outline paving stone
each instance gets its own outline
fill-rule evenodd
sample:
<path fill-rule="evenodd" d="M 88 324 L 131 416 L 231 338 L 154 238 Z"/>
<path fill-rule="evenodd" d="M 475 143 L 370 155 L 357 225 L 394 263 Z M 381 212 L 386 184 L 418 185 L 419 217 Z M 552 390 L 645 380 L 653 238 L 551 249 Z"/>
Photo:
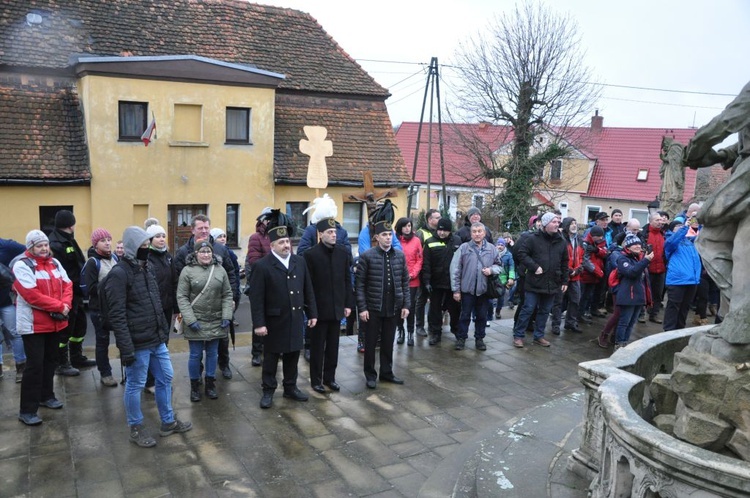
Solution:
<path fill-rule="evenodd" d="M 409 433 L 398 427 L 392 424 L 381 424 L 368 427 L 369 432 L 386 445 L 393 445 L 405 442 L 412 441 L 413 437 Z"/>
<path fill-rule="evenodd" d="M 81 484 L 78 485 L 77 491 L 79 496 L 97 496 L 111 498 L 125 497 L 125 493 L 122 486 L 121 481 L 118 479 L 104 481 L 94 482 L 83 480 Z"/>
<path fill-rule="evenodd" d="M 390 484 L 372 469 L 358 463 L 342 452 L 338 450 L 330 450 L 321 454 L 346 482 L 348 489 L 360 495 L 383 491 L 390 488 Z"/>

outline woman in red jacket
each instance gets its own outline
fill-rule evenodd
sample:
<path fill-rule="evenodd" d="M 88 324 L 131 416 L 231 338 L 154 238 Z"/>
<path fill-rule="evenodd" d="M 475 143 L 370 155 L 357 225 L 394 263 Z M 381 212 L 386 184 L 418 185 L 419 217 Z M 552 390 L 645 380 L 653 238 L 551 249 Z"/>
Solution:
<path fill-rule="evenodd" d="M 56 259 L 52 258 L 47 237 L 41 230 L 31 230 L 26 237 L 27 251 L 13 264 L 13 271 L 16 278 L 13 288 L 17 294 L 17 331 L 22 336 L 27 360 L 21 387 L 21 392 L 19 420 L 27 425 L 39 425 L 43 421 L 37 414 L 39 405 L 52 409 L 60 409 L 64 404 L 56 398 L 53 389 L 54 374 L 58 356 L 59 332 L 68 325 L 67 317 L 72 304 L 73 290 L 72 283 L 62 266 Z"/>
<path fill-rule="evenodd" d="M 414 310 L 417 291 L 420 285 L 420 274 L 422 269 L 423 259 L 422 241 L 416 236 L 413 230 L 413 224 L 410 218 L 401 218 L 396 222 L 395 231 L 401 244 L 406 260 L 407 269 L 409 274 L 409 287 L 411 299 L 411 305 L 407 322 L 408 337 L 407 346 L 414 346 L 414 337 L 415 315 Z M 405 339 L 404 320 L 399 320 L 397 342 L 399 344 L 403 344 Z"/>

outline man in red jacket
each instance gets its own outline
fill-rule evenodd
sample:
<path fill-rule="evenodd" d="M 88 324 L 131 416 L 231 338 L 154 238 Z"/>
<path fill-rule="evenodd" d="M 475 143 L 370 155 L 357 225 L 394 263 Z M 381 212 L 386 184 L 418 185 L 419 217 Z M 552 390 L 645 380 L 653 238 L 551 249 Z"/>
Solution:
<path fill-rule="evenodd" d="M 652 213 L 649 218 L 649 223 L 642 232 L 641 237 L 644 243 L 645 252 L 652 252 L 653 256 L 648 267 L 648 272 L 653 304 L 648 310 L 649 316 L 649 321 L 659 324 L 663 322 L 658 316 L 662 306 L 662 299 L 664 291 L 665 278 L 666 274 L 666 259 L 664 253 L 664 245 L 665 239 L 663 227 L 665 220 L 661 214 L 657 213 Z"/>

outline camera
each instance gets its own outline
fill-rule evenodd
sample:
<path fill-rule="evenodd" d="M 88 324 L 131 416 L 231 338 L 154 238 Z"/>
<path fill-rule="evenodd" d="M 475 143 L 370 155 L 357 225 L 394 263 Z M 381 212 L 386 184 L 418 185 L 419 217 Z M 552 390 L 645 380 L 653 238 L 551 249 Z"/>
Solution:
<path fill-rule="evenodd" d="M 66 321 L 68 320 L 68 316 L 58 312 L 50 312 L 50 316 L 51 316 L 53 320 L 60 321 Z"/>
<path fill-rule="evenodd" d="M 646 253 L 649 253 L 653 252 L 653 246 L 650 244 L 646 244 L 645 249 L 646 249 Z"/>

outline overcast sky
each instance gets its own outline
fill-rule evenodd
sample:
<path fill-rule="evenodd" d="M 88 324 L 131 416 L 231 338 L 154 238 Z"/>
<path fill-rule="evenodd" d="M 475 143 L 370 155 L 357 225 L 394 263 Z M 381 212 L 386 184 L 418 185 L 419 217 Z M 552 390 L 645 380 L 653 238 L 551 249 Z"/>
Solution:
<path fill-rule="evenodd" d="M 606 85 L 597 106 L 606 126 L 680 128 L 704 124 L 724 108 L 750 78 L 750 0 L 629 0 L 625 2 L 600 0 L 555 0 L 546 2 L 555 11 L 568 14 L 578 22 L 587 64 L 591 67 L 595 80 Z M 356 60 L 378 82 L 393 94 L 386 102 L 393 125 L 419 120 L 424 95 L 427 67 L 432 56 L 438 57 L 442 75 L 440 90 L 444 105 L 450 105 L 457 78 L 450 66 L 459 43 L 485 30 L 491 18 L 513 8 L 515 2 L 506 0 L 444 0 L 440 2 L 417 0 L 381 0 L 377 3 L 350 0 L 267 0 L 258 3 L 294 8 L 310 13 L 350 56 Z M 662 89 L 658 91 L 618 86 Z"/>

